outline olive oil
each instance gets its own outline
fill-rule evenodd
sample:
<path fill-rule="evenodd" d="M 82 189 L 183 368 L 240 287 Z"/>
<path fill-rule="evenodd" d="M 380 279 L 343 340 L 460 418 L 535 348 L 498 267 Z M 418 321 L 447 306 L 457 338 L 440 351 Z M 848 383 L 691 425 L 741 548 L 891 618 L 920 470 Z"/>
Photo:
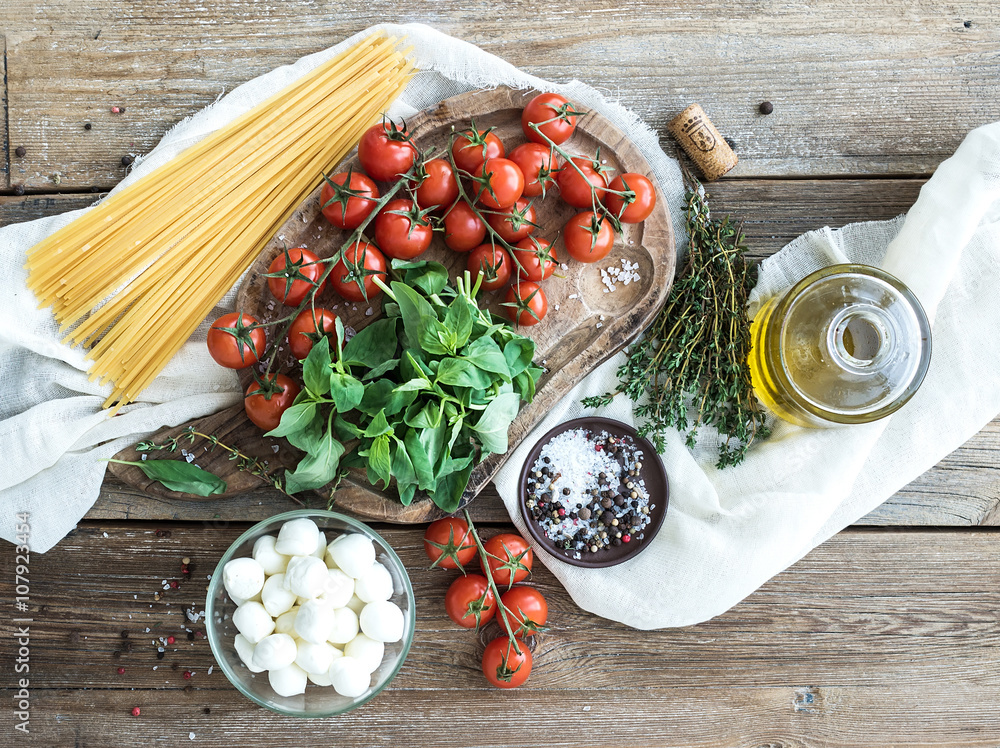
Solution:
<path fill-rule="evenodd" d="M 895 412 L 915 393 L 928 369 L 931 350 L 930 325 L 918 300 L 902 282 L 877 268 L 853 263 L 826 267 L 807 276 L 784 295 L 767 300 L 751 323 L 751 349 L 748 362 L 755 393 L 766 407 L 784 420 L 806 427 L 825 427 L 874 421 Z"/>

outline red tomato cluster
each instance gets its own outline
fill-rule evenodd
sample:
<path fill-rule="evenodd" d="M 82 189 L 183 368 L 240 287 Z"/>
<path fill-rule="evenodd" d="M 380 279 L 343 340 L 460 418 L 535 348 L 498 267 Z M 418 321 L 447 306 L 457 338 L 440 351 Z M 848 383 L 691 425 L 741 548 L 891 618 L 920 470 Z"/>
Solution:
<path fill-rule="evenodd" d="M 463 574 L 452 582 L 445 595 L 445 610 L 450 619 L 463 628 L 477 629 L 497 617 L 505 634 L 490 642 L 485 649 L 482 661 L 482 671 L 489 682 L 500 688 L 514 688 L 525 682 L 531 672 L 532 656 L 523 639 L 544 629 L 548 614 L 547 602 L 541 592 L 532 587 L 514 585 L 524 580 L 530 573 L 533 561 L 533 553 L 524 538 L 513 533 L 504 533 L 491 537 L 482 544 L 488 556 L 486 562 L 480 557 L 480 568 L 483 573 L 465 573 L 465 567 L 477 556 L 477 546 L 469 525 L 461 519 L 450 517 L 433 522 L 427 528 L 424 540 L 425 551 L 436 567 L 462 570 Z M 494 589 L 502 590 L 498 606 Z M 512 640 L 506 634 L 508 627 L 516 639 Z M 487 574 L 492 577 L 494 585 L 490 585 Z"/>

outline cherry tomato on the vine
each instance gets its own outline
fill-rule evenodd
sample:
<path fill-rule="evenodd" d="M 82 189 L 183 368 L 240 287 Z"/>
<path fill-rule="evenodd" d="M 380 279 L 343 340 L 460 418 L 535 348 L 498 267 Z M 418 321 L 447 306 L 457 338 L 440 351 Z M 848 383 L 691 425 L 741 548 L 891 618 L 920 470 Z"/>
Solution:
<path fill-rule="evenodd" d="M 317 286 L 325 268 L 316 254 L 302 247 L 291 248 L 286 249 L 273 260 L 269 266 L 267 283 L 271 294 L 279 301 L 288 306 L 298 306 L 307 296 L 313 288 L 317 288 L 316 295 L 322 291 Z"/>
<path fill-rule="evenodd" d="M 459 201 L 445 216 L 444 220 L 445 238 L 445 244 L 453 250 L 460 252 L 468 252 L 482 243 L 487 231 L 486 225 L 465 201 Z"/>
<path fill-rule="evenodd" d="M 393 181 L 410 169 L 418 156 L 417 148 L 408 140 L 405 128 L 399 129 L 392 121 L 372 126 L 363 134 L 358 146 L 358 156 L 362 166 L 369 176 L 378 181 L 386 182 Z"/>
<path fill-rule="evenodd" d="M 233 369 L 241 369 L 256 363 L 265 350 L 266 338 L 264 329 L 260 327 L 249 329 L 260 323 L 253 316 L 245 314 L 231 313 L 219 317 L 212 325 L 207 335 L 207 343 L 210 354 L 215 361 L 222 366 Z"/>
<path fill-rule="evenodd" d="M 270 383 L 270 387 L 253 382 L 249 386 L 246 392 L 244 404 L 246 414 L 253 423 L 265 431 L 270 431 L 277 428 L 280 423 L 282 414 L 292 405 L 295 398 L 300 392 L 300 386 L 286 375 L 271 373 L 265 380 Z M 267 392 L 271 387 L 275 391 Z"/>
<path fill-rule="evenodd" d="M 476 628 L 492 619 L 496 611 L 496 600 L 486 577 L 478 574 L 468 574 L 459 577 L 452 582 L 445 595 L 445 609 L 448 616 L 458 625 L 467 628 Z"/>
<path fill-rule="evenodd" d="M 336 344 L 336 323 L 337 315 L 328 309 L 319 307 L 313 308 L 307 307 L 294 319 L 288 330 L 288 338 L 290 350 L 297 360 L 302 361 L 307 357 L 313 346 L 321 337 L 327 337 L 331 339 L 330 347 L 332 351 Z"/>
<path fill-rule="evenodd" d="M 558 263 L 558 259 L 554 250 L 549 241 L 543 238 L 529 237 L 517 243 L 513 252 L 516 270 L 519 277 L 530 281 L 539 282 L 546 279 L 552 275 Z"/>
<path fill-rule="evenodd" d="M 480 203 L 488 208 L 498 209 L 513 206 L 523 193 L 524 183 L 524 178 L 518 166 L 513 162 L 504 158 L 493 158 L 487 160 L 482 167 L 481 175 L 484 181 L 479 197 Z"/>
<path fill-rule="evenodd" d="M 472 275 L 473 285 L 480 274 L 483 278 L 480 288 L 486 291 L 492 291 L 503 287 L 510 280 L 513 264 L 507 251 L 500 247 L 489 244 L 484 244 L 471 251 L 467 263 L 467 268 Z"/>
<path fill-rule="evenodd" d="M 510 244 L 514 244 L 526 237 L 536 229 L 536 212 L 532 203 L 523 198 L 519 198 L 514 205 L 494 213 L 486 214 L 486 221 L 503 240 Z"/>
<path fill-rule="evenodd" d="M 529 197 L 542 195 L 556 184 L 555 177 L 559 169 L 559 160 L 549 146 L 536 143 L 525 143 L 516 147 L 507 157 L 521 169 L 525 182 L 523 195 Z"/>
<path fill-rule="evenodd" d="M 335 264 L 328 278 L 329 286 L 343 298 L 353 302 L 365 301 L 365 296 L 370 301 L 382 292 L 372 279 L 375 274 L 383 281 L 387 279 L 385 258 L 380 250 L 373 244 L 359 241 L 345 250 L 343 258 Z M 360 283 L 363 283 L 365 290 L 362 294 Z"/>
<path fill-rule="evenodd" d="M 379 191 L 374 181 L 368 176 L 359 172 L 350 171 L 336 174 L 331 177 L 324 176 L 324 181 L 320 196 L 320 203 L 323 215 L 334 225 L 341 229 L 352 230 L 360 226 L 375 207 L 379 197 Z"/>
<path fill-rule="evenodd" d="M 574 207 L 579 208 L 594 208 L 594 199 L 600 201 L 608 184 L 607 176 L 600 169 L 600 163 L 595 160 L 582 157 L 575 157 L 561 168 L 557 175 L 556 180 L 563 200 Z"/>
<path fill-rule="evenodd" d="M 645 220 L 652 212 L 656 203 L 655 189 L 651 181 L 643 175 L 635 173 L 626 173 L 616 177 L 609 186 L 609 190 L 604 197 L 604 202 L 609 211 L 623 223 L 638 223 Z M 624 195 L 616 194 L 612 191 L 624 192 Z"/>
<path fill-rule="evenodd" d="M 601 260 L 609 253 L 613 246 L 615 237 L 615 233 L 608 219 L 598 217 L 593 211 L 586 211 L 577 214 L 570 218 L 564 228 L 563 237 L 567 253 L 575 260 L 586 263 L 592 263 Z"/>
<path fill-rule="evenodd" d="M 416 202 L 422 208 L 445 208 L 451 205 L 457 198 L 459 194 L 459 188 L 453 168 L 447 160 L 440 158 L 435 158 L 425 162 L 417 176 L 419 182 L 415 192 Z"/>
<path fill-rule="evenodd" d="M 433 566 L 446 569 L 456 569 L 460 566 L 464 566 L 474 558 L 477 552 L 477 547 L 466 522 L 458 518 L 448 517 L 433 521 L 425 531 L 424 540 L 425 551 Z"/>
<path fill-rule="evenodd" d="M 534 634 L 543 629 L 547 621 L 548 607 L 545 599 L 541 592 L 534 588 L 523 586 L 515 586 L 501 595 L 501 604 L 509 611 L 509 615 L 504 613 L 504 609 L 499 609 L 498 616 L 502 619 L 506 619 L 515 635 L 521 637 Z"/>
<path fill-rule="evenodd" d="M 519 280 L 508 288 L 505 298 L 504 306 L 509 317 L 516 324 L 522 326 L 532 326 L 539 323 L 546 315 L 548 308 L 547 296 L 538 284 L 532 281 Z"/>
<path fill-rule="evenodd" d="M 512 641 L 505 636 L 493 640 L 486 647 L 483 654 L 482 665 L 483 674 L 492 685 L 501 688 L 515 688 L 523 684 L 529 677 L 532 665 L 532 656 L 525 643 L 518 640 Z"/>
<path fill-rule="evenodd" d="M 526 578 L 531 571 L 533 559 L 533 552 L 525 539 L 519 535 L 512 533 L 501 533 L 485 541 L 484 546 L 487 553 L 489 566 L 494 582 L 498 585 L 509 586 Z M 534 286 L 538 288 L 537 284 L 524 282 L 520 286 Z M 481 558 L 480 565 L 484 566 Z"/>
<path fill-rule="evenodd" d="M 490 130 L 474 130 L 470 128 L 457 137 L 452 146 L 452 156 L 457 168 L 471 175 L 477 174 L 484 162 L 490 158 L 503 157 L 506 153 L 502 141 Z"/>
<path fill-rule="evenodd" d="M 538 126 L 538 130 L 556 144 L 560 144 L 570 138 L 575 130 L 577 118 L 574 106 L 563 96 L 553 93 L 542 93 L 533 98 L 522 111 L 522 128 L 529 141 L 541 144 L 547 144 L 545 138 L 529 125 L 534 124 Z"/>
<path fill-rule="evenodd" d="M 411 201 L 404 199 L 395 199 L 389 201 L 375 218 L 375 240 L 383 252 L 391 258 L 407 260 L 417 257 L 429 248 L 433 236 L 433 229 L 424 212 Z"/>

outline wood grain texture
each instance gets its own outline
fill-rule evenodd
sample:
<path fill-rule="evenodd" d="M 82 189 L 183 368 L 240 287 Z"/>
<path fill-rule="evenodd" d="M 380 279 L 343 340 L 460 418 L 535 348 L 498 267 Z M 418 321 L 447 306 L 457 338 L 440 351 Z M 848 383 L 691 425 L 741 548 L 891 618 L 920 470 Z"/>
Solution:
<path fill-rule="evenodd" d="M 475 634 L 457 629 L 443 614 L 442 599 L 452 574 L 425 569 L 420 529 L 379 527 L 409 569 L 418 603 L 416 640 L 404 668 L 390 688 L 362 710 L 331 721 L 291 721 L 254 708 L 231 687 L 214 663 L 206 640 L 188 641 L 182 628 L 185 607 L 203 608 L 205 576 L 246 524 L 186 524 L 172 527 L 170 537 L 155 536 L 156 523 L 85 523 L 59 546 L 60 552 L 32 558 L 32 737 L 18 746 L 104 746 L 112 734 L 116 745 L 187 745 L 192 730 L 198 744 L 329 745 L 331 728 L 337 731 L 337 745 L 518 746 L 882 746 L 887 745 L 996 746 L 1000 737 L 992 706 L 1000 695 L 1000 638 L 995 625 L 1000 534 L 990 532 L 848 530 L 824 544 L 726 614 L 695 627 L 642 633 L 582 613 L 543 567 L 532 581 L 549 600 L 551 630 L 538 638 L 532 675 L 524 691 L 502 693 L 486 688 L 478 669 L 480 644 Z M 181 556 L 192 557 L 193 579 L 156 601 L 162 580 L 178 578 Z M 11 596 L 12 556 L 4 553 L 0 566 L 0 595 Z M 157 661 L 153 639 L 173 633 L 179 640 Z M 12 672 L 12 649 L 0 651 L 0 668 Z M 126 629 L 134 650 L 115 655 Z M 128 714 L 136 704 L 143 710 L 138 721 Z"/>
<path fill-rule="evenodd" d="M 700 102 L 723 134 L 733 140 L 741 162 L 732 175 L 929 174 L 971 128 L 1000 118 L 1000 61 L 995 54 L 1000 34 L 1000 10 L 995 4 L 966 0 L 942 6 L 930 0 L 775 2 L 661 0 L 627 5 L 611 0 L 555 0 L 542 6 L 457 0 L 407 6 L 393 0 L 376 0 L 346 12 L 342 6 L 301 0 L 266 6 L 251 0 L 182 1 L 166 4 L 150 0 L 59 0 L 44 4 L 13 0 L 6 14 L 11 143 L 24 145 L 30 153 L 12 171 L 11 180 L 32 189 L 52 189 L 57 173 L 63 186 L 110 186 L 123 177 L 122 154 L 147 152 L 169 127 L 243 81 L 336 42 L 373 23 L 421 21 L 474 43 L 531 73 L 554 80 L 583 79 L 626 105 L 662 134 L 668 121 L 692 101 Z M 755 108 L 764 99 L 774 102 L 774 114 L 764 117 Z M 511 34 L 510 18 L 531 17 Z M 111 115 L 113 105 L 126 107 L 124 114 Z"/>

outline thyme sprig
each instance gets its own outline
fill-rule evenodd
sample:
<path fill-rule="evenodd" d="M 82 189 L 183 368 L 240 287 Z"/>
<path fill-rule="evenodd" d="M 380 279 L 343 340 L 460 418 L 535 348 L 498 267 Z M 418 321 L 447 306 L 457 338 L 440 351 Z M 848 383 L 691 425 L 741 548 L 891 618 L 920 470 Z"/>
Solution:
<path fill-rule="evenodd" d="M 650 437 L 658 452 L 665 450 L 665 432 L 670 428 L 686 432 L 686 444 L 693 449 L 701 426 L 713 426 L 719 433 L 718 469 L 741 463 L 753 441 L 769 436 L 765 413 L 753 394 L 747 360 L 750 347 L 749 321 L 746 308 L 748 296 L 756 281 L 756 269 L 747 263 L 741 226 L 728 218 L 714 219 L 710 213 L 707 193 L 692 175 L 686 174 L 689 186 L 685 196 L 686 225 L 689 245 L 685 267 L 675 280 L 666 303 L 649 329 L 629 348 L 626 363 L 616 372 L 620 383 L 614 392 L 583 399 L 585 407 L 607 406 L 620 393 L 637 403 L 634 412 L 643 421 L 638 433 Z"/>

